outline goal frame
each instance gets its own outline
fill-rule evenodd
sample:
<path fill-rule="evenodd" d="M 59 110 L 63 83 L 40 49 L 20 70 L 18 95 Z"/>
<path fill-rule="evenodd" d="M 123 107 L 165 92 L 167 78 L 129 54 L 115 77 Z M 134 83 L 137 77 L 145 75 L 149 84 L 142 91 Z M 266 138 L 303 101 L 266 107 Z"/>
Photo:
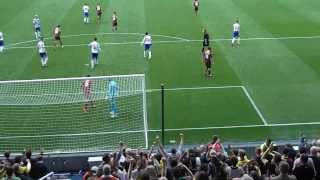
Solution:
<path fill-rule="evenodd" d="M 95 79 L 114 78 L 118 78 L 135 77 L 142 78 L 141 87 L 142 97 L 142 101 L 143 121 L 144 138 L 145 143 L 145 147 L 142 147 L 142 149 L 147 149 L 149 148 L 148 135 L 148 130 L 147 109 L 147 99 L 146 92 L 147 94 L 146 85 L 146 81 L 145 74 L 131 74 L 129 75 L 121 75 L 101 76 L 80 77 L 59 78 L 51 78 L 41 79 L 21 80 L 10 80 L 0 81 L 0 85 L 3 85 L 9 83 L 27 83 L 38 82 L 55 81 L 76 80 L 86 80 Z M 87 153 L 94 152 L 92 153 L 97 153 L 105 151 L 110 151 L 108 150 L 94 150 L 92 151 L 88 150 L 68 151 L 58 151 L 52 150 L 54 151 L 44 152 L 46 154 L 66 154 Z M 7 138 L 10 139 L 10 137 Z M 37 152 L 36 149 L 35 152 Z"/>

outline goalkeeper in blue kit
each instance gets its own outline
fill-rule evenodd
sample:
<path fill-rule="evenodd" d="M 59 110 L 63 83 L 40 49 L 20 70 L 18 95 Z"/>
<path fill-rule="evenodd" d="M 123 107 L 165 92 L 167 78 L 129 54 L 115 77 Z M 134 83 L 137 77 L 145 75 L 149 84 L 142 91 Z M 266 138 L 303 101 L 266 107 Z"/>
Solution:
<path fill-rule="evenodd" d="M 111 109 L 110 114 L 111 117 L 113 118 L 117 116 L 117 110 L 116 99 L 119 95 L 119 89 L 118 85 L 114 80 L 110 80 L 107 85 L 107 92 L 106 99 L 109 100 Z"/>

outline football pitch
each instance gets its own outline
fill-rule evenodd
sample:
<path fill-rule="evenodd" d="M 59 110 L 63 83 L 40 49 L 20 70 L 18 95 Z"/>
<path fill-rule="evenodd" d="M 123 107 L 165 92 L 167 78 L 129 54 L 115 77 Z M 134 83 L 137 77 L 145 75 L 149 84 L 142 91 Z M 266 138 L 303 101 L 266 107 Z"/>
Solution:
<path fill-rule="evenodd" d="M 162 82 L 165 86 L 165 112 L 166 144 L 171 140 L 176 140 L 182 131 L 185 135 L 187 144 L 196 144 L 205 143 L 215 134 L 220 136 L 224 142 L 261 141 L 268 137 L 278 140 L 296 139 L 302 133 L 309 137 L 317 137 L 320 133 L 320 53 L 319 49 L 320 37 L 320 13 L 318 9 L 320 1 L 316 0 L 303 1 L 299 0 L 200 0 L 199 15 L 195 15 L 191 0 L 108 0 L 104 1 L 92 0 L 88 1 L 76 0 L 1 0 L 0 29 L 4 34 L 6 49 L 0 56 L 0 80 L 38 79 L 92 76 L 101 76 L 127 74 L 145 74 L 147 90 L 147 113 L 150 145 L 154 140 L 155 136 L 160 134 L 161 120 L 161 100 L 159 88 Z M 32 123 L 6 115 L 8 110 L 0 109 L 0 152 L 7 149 L 38 148 L 41 141 L 26 139 L 11 143 L 1 138 L 17 133 L 13 127 L 20 126 L 17 130 L 30 127 Z M 214 52 L 214 78 L 207 78 L 204 74 L 204 69 L 201 55 L 203 27 L 208 30 Z M 35 14 L 39 15 L 41 22 L 41 31 L 45 38 L 49 57 L 48 68 L 41 68 L 32 25 L 32 19 Z M 99 64 L 93 71 L 88 67 L 90 55 L 89 43 L 96 37 L 102 46 Z M 139 45 L 145 32 L 151 33 L 153 40 L 152 59 L 148 60 L 143 57 L 143 47 Z M 232 23 L 239 19 L 241 26 L 241 47 L 231 48 Z M 61 25 L 64 49 L 54 48 L 51 35 L 53 27 L 57 24 Z M 82 5 L 87 2 L 90 7 L 90 24 L 84 24 L 82 18 Z M 116 10 L 119 17 L 119 28 L 117 32 L 111 31 L 111 14 Z M 96 22 L 95 7 L 98 2 L 102 4 L 103 12 L 101 25 Z M 44 123 L 40 133 L 52 132 L 50 123 Z M 81 141 L 72 138 L 74 149 L 81 145 Z M 78 113 L 70 124 L 78 123 Z M 30 117 L 29 121 L 37 121 L 39 117 Z M 56 133 L 68 133 L 63 130 L 56 129 Z M 73 129 L 73 133 L 81 133 L 81 129 Z M 56 147 L 43 145 L 49 150 Z M 92 127 L 94 129 L 100 125 L 96 122 Z M 84 119 L 81 123 L 85 126 L 88 122 Z M 61 123 L 62 129 L 69 123 Z M 81 113 L 81 105 L 76 105 Z M 59 143 L 56 148 L 62 148 Z"/>

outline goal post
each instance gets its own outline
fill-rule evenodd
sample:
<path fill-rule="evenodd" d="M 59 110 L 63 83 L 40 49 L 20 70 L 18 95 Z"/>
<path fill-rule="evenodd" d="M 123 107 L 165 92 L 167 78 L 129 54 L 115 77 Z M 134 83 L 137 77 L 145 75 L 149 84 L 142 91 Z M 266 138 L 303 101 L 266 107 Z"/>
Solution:
<path fill-rule="evenodd" d="M 0 81 L 0 151 L 20 152 L 25 149 L 31 149 L 36 151 L 41 149 L 48 153 L 77 152 L 83 152 L 113 150 L 118 147 L 118 144 L 121 140 L 131 148 L 148 148 L 148 141 L 145 76 L 142 74 L 136 74 L 132 75 L 107 76 L 89 77 L 28 80 L 4 81 Z"/>

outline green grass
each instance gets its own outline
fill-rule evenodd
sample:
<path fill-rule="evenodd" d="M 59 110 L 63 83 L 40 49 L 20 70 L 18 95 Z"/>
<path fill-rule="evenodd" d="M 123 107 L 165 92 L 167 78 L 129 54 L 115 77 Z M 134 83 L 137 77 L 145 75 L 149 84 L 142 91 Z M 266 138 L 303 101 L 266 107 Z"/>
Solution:
<path fill-rule="evenodd" d="M 111 33 L 111 15 L 115 9 L 119 14 L 119 34 L 96 35 L 101 43 L 141 42 L 142 35 L 130 35 L 121 33 L 143 33 L 147 31 L 153 35 L 153 61 L 144 60 L 142 47 L 138 44 L 104 45 L 100 58 L 100 65 L 93 71 L 84 65 L 89 63 L 89 50 L 87 46 L 69 47 L 62 49 L 48 48 L 49 60 L 49 69 L 41 69 L 37 49 L 9 49 L 0 55 L 0 80 L 34 79 L 84 76 L 91 73 L 91 76 L 146 73 L 147 89 L 158 89 L 163 82 L 166 88 L 204 87 L 223 86 L 244 86 L 268 123 L 273 126 L 264 126 L 261 120 L 244 91 L 240 88 L 167 91 L 165 97 L 165 113 L 167 133 L 166 140 L 175 139 L 180 132 L 186 133 L 186 143 L 193 144 L 206 143 L 213 134 L 219 134 L 224 141 L 251 141 L 262 140 L 267 136 L 277 139 L 294 139 L 302 132 L 313 138 L 319 134 L 320 100 L 320 54 L 318 50 L 319 38 L 256 40 L 241 41 L 241 48 L 231 48 L 230 41 L 213 41 L 215 54 L 214 79 L 204 77 L 200 54 L 201 42 L 157 43 L 157 41 L 174 41 L 178 39 L 156 35 L 174 36 L 193 40 L 202 39 L 202 28 L 206 27 L 213 39 L 231 38 L 231 25 L 238 18 L 241 24 L 241 38 L 293 37 L 318 36 L 320 27 L 319 10 L 320 2 L 316 0 L 303 1 L 299 0 L 282 1 L 276 0 L 265 1 L 261 0 L 229 0 L 225 1 L 213 0 L 201 0 L 200 14 L 195 17 L 191 0 L 134 0 L 101 1 L 103 9 L 103 21 L 99 26 L 96 22 L 93 10 L 98 0 L 90 1 L 91 10 L 91 22 L 87 25 L 83 25 L 81 9 L 85 1 L 75 0 L 1 0 L 0 31 L 4 32 L 6 45 L 33 39 L 32 18 L 35 13 L 41 17 L 42 32 L 47 38 L 46 45 L 53 45 L 50 36 L 53 26 L 61 23 L 63 35 L 71 35 L 105 33 Z M 23 123 L 24 117 L 8 107 L 0 107 L 0 136 L 8 136 L 24 133 L 23 129 L 33 128 L 32 121 L 40 118 L 30 116 L 28 122 Z M 58 139 L 49 146 L 50 139 L 29 138 L 12 141 L 0 141 L 1 146 L 0 151 L 7 149 L 18 151 L 26 147 L 35 148 L 44 147 L 63 151 L 62 139 Z M 147 93 L 148 125 L 150 130 L 160 129 L 160 92 Z M 56 133 L 81 133 L 82 129 L 66 128 L 72 123 L 76 128 L 77 119 L 82 118 L 82 123 L 78 127 L 84 127 L 87 122 L 86 116 L 76 114 L 73 122 L 71 117 L 67 122 L 62 122 Z M 85 44 L 92 41 L 94 34 L 62 38 L 65 45 Z M 64 141 L 69 143 L 71 148 L 89 149 L 99 144 L 84 143 L 77 139 L 70 138 Z M 45 134 L 52 131 L 52 124 L 43 122 L 41 130 L 35 128 L 35 132 Z M 151 143 L 159 131 L 153 131 L 149 133 Z M 35 46 L 34 41 L 16 46 L 21 47 Z M 300 122 L 302 125 L 276 126 L 273 124 L 291 124 Z M 220 128 L 230 126 L 250 126 L 261 125 L 261 127 L 246 127 Z M 91 128 L 95 129 L 100 125 L 97 121 Z M 58 109 L 54 114 L 64 116 Z M 89 142 L 91 137 L 85 137 L 84 141 Z M 189 129 L 210 127 L 210 129 Z M 181 128 L 190 130 L 172 130 Z M 38 108 L 24 107 L 33 110 Z M 316 123 L 307 125 L 303 123 Z"/>

